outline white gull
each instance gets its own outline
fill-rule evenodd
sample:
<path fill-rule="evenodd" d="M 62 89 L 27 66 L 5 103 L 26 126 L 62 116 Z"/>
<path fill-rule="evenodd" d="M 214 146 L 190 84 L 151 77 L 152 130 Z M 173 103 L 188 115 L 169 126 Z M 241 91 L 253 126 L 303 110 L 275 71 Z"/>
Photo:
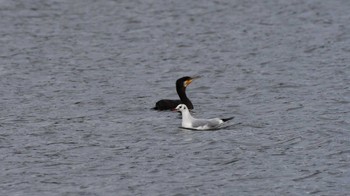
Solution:
<path fill-rule="evenodd" d="M 205 119 L 197 119 L 191 116 L 191 115 L 186 105 L 182 104 L 180 104 L 174 109 L 177 111 L 178 111 L 182 113 L 182 126 L 183 128 L 199 130 L 205 130 L 216 129 L 220 127 L 223 123 L 229 120 L 233 119 L 233 117 L 223 119 L 219 118 Z"/>

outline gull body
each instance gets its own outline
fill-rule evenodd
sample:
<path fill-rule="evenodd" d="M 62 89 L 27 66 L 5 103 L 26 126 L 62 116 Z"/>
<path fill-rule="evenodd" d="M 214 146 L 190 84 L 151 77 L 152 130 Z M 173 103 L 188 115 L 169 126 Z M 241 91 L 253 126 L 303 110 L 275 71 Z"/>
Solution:
<path fill-rule="evenodd" d="M 177 111 L 181 112 L 182 114 L 182 127 L 185 128 L 191 129 L 202 130 L 214 129 L 218 128 L 225 122 L 229 120 L 233 119 L 233 117 L 229 118 L 222 119 L 222 118 L 202 119 L 197 119 L 191 116 L 191 115 L 186 105 L 182 104 L 180 104 L 174 109 Z"/>

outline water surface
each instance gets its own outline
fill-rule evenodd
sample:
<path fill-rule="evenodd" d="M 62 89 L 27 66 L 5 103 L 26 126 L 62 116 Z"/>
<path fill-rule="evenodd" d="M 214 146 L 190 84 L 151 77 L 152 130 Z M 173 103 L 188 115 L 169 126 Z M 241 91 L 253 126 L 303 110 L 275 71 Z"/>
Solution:
<path fill-rule="evenodd" d="M 325 1 L 317 0 L 306 1 L 170 1 L 111 1 L 78 1 L 2 0 L 0 4 L 0 165 L 0 195 L 212 195 L 347 195 L 350 191 L 350 77 L 350 36 L 350 2 L 346 0 Z M 200 118 L 235 116 L 234 125 L 217 131 L 191 131 L 180 129 L 181 120 L 179 114 L 171 112 L 158 112 L 150 109 L 160 98 L 176 98 L 175 80 L 186 75 L 198 75 L 203 76 L 188 87 L 188 95 L 194 104 L 194 116 Z"/>

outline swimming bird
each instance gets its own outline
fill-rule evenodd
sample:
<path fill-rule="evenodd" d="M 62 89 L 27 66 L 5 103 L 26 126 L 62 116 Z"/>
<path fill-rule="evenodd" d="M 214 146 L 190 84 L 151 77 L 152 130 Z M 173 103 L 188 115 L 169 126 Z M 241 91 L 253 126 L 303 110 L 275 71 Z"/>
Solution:
<path fill-rule="evenodd" d="M 180 98 L 180 100 L 175 100 L 163 99 L 158 101 L 153 109 L 158 110 L 171 110 L 175 109 L 176 106 L 180 104 L 185 104 L 189 109 L 193 109 L 193 105 L 191 101 L 189 99 L 186 94 L 186 87 L 195 79 L 199 78 L 199 76 L 193 77 L 186 76 L 181 78 L 176 81 L 176 89 L 177 93 Z"/>
<path fill-rule="evenodd" d="M 191 115 L 186 105 L 182 104 L 180 104 L 174 109 L 177 111 L 181 112 L 182 114 L 182 127 L 185 128 L 199 130 L 203 130 L 214 129 L 218 128 L 225 122 L 234 118 L 234 117 L 227 118 L 223 119 L 222 118 L 202 119 L 197 119 L 191 116 Z"/>

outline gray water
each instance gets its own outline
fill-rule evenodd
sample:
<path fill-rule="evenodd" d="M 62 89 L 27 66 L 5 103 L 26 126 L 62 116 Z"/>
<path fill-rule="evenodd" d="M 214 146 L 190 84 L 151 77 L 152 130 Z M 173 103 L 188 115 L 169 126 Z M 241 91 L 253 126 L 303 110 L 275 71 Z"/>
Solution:
<path fill-rule="evenodd" d="M 84 195 L 241 195 L 350 195 L 350 2 L 346 0 L 292 0 L 199 1 L 171 0 L 107 0 L 95 1 L 47 0 L 0 0 L 0 7 L 0 186 L 0 195 L 62 195 L 67 196 Z M 181 115 L 173 112 L 158 112 L 150 109 L 161 98 L 176 98 L 175 80 L 185 75 L 198 75 L 203 76 L 188 87 L 187 92 L 194 105 L 193 116 L 200 118 L 236 116 L 232 125 L 217 131 L 192 131 L 180 129 Z"/>

